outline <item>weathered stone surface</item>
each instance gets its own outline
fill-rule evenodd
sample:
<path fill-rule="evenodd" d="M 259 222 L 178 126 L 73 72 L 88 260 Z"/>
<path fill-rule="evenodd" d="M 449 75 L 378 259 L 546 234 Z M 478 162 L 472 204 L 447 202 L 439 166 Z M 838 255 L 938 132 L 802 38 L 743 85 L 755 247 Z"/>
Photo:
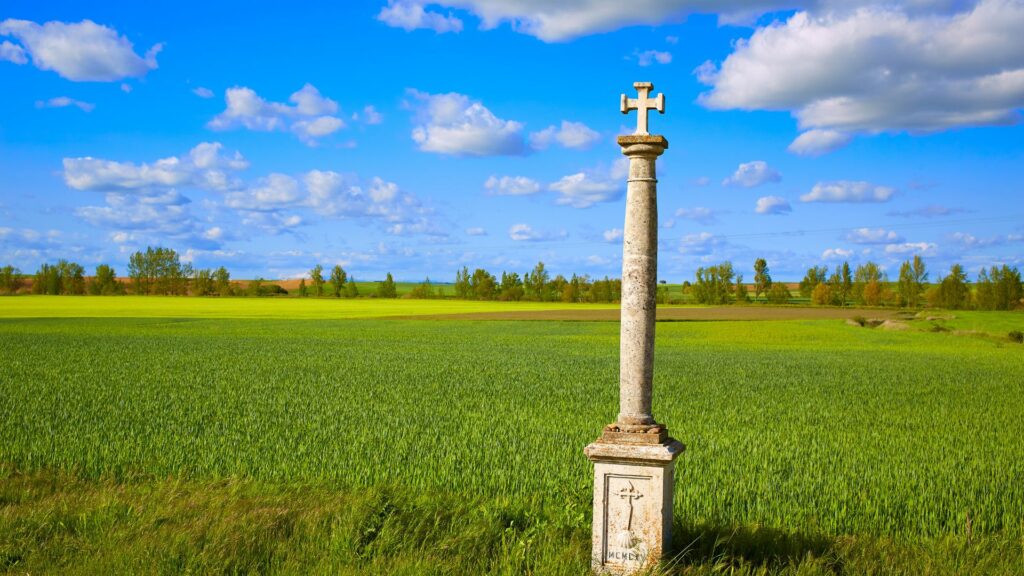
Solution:
<path fill-rule="evenodd" d="M 681 443 L 671 439 L 667 443 L 655 446 L 626 445 L 595 442 L 584 450 L 595 466 L 592 568 L 597 574 L 632 574 L 650 569 L 660 561 L 671 542 L 672 510 L 672 496 L 674 484 L 674 460 L 684 449 Z"/>
<path fill-rule="evenodd" d="M 667 144 L 663 137 L 633 136 L 628 138 L 630 143 L 623 145 L 623 153 L 630 158 L 624 231 L 620 337 L 620 412 L 616 423 L 622 425 L 648 425 L 656 423 L 651 411 L 651 386 L 653 375 L 656 289 L 657 285 L 657 213 L 655 161 Z"/>
<path fill-rule="evenodd" d="M 623 238 L 623 256 L 620 341 L 620 411 L 616 421 L 606 427 L 600 439 L 586 447 L 585 452 L 595 466 L 592 566 L 595 572 L 603 574 L 631 574 L 650 569 L 662 559 L 671 540 L 674 461 L 683 450 L 683 444 L 668 437 L 668 429 L 655 421 L 651 408 L 653 372 L 657 276 L 657 210 L 655 161 L 669 145 L 665 137 L 647 135 L 647 113 L 651 108 L 664 112 L 664 96 L 651 100 L 647 96 L 653 86 L 649 83 L 636 83 L 639 99 L 622 98 L 622 112 L 637 109 L 641 115 L 635 135 L 618 137 L 623 153 L 630 159 Z"/>
<path fill-rule="evenodd" d="M 633 86 L 638 92 L 638 98 L 629 98 L 624 94 L 621 95 L 620 102 L 620 110 L 623 114 L 627 114 L 633 110 L 637 110 L 638 114 L 637 119 L 637 128 L 634 134 L 644 135 L 648 134 L 648 110 L 655 110 L 663 114 L 665 110 L 665 98 L 663 94 L 659 94 L 653 98 L 649 98 L 650 91 L 653 90 L 653 84 L 648 82 L 636 82 Z"/>
<path fill-rule="evenodd" d="M 668 429 L 659 424 L 647 425 L 625 425 L 614 423 L 606 426 L 599 441 L 609 443 L 640 444 L 663 444 L 668 438 Z"/>
<path fill-rule="evenodd" d="M 622 135 L 617 137 L 618 144 L 624 148 L 631 145 L 640 144 L 646 144 L 660 147 L 662 151 L 669 148 L 668 140 L 664 136 L 658 135 L 644 135 L 634 134 L 632 135 Z"/>
<path fill-rule="evenodd" d="M 584 453 L 593 461 L 613 461 L 631 463 L 671 462 L 685 450 L 685 446 L 677 440 L 669 438 L 666 442 L 655 445 L 628 445 L 600 440 L 592 443 L 584 449 Z"/>

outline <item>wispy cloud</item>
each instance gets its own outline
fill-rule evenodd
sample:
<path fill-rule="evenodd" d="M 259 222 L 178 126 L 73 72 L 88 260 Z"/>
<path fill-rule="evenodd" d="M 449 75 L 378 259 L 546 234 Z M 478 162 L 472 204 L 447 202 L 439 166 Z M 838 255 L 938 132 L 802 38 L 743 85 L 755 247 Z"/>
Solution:
<path fill-rule="evenodd" d="M 802 202 L 854 203 L 879 203 L 889 201 L 895 194 L 895 188 L 875 185 L 865 181 L 834 181 L 832 182 L 819 182 L 812 188 L 811 192 L 800 197 Z"/>
<path fill-rule="evenodd" d="M 781 174 L 776 170 L 772 168 L 764 161 L 753 161 L 740 164 L 735 173 L 723 180 L 722 185 L 749 188 L 757 187 L 769 183 L 776 183 L 782 180 Z"/>
<path fill-rule="evenodd" d="M 564 239 L 567 235 L 564 230 L 552 231 L 554 230 L 542 230 L 536 229 L 529 225 L 524 223 L 511 225 L 508 235 L 511 240 L 519 242 L 536 242 L 557 240 Z"/>
<path fill-rule="evenodd" d="M 499 177 L 492 175 L 485 181 L 484 187 L 490 195 L 521 196 L 536 194 L 541 191 L 541 184 L 534 180 L 523 176 L 505 176 Z"/>
<path fill-rule="evenodd" d="M 958 214 L 969 213 L 969 210 L 961 208 L 952 208 L 939 205 L 929 205 L 917 209 L 901 211 L 891 211 L 887 213 L 890 216 L 909 218 L 913 218 L 917 217 L 924 218 L 936 218 L 950 216 Z"/>
<path fill-rule="evenodd" d="M 49 98 L 48 100 L 40 100 L 35 102 L 36 108 L 55 108 L 76 107 L 85 112 L 90 112 L 95 108 L 95 104 L 74 99 L 65 96 Z"/>

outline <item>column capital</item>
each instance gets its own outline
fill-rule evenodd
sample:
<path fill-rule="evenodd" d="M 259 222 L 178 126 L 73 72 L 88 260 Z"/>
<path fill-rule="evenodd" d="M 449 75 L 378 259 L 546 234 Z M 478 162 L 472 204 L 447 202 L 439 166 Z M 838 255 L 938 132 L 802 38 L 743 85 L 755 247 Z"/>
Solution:
<path fill-rule="evenodd" d="M 617 142 L 622 148 L 623 154 L 629 156 L 659 156 L 669 147 L 669 143 L 665 137 L 660 135 L 637 135 L 625 135 L 617 137 Z"/>

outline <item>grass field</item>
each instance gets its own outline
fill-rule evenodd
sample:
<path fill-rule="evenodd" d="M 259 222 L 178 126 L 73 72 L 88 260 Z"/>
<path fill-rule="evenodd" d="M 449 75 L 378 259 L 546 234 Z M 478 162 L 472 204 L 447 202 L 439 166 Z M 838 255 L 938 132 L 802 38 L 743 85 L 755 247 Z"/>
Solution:
<path fill-rule="evenodd" d="M 589 560 L 590 466 L 581 451 L 617 413 L 617 324 L 610 322 L 376 319 L 371 317 L 507 311 L 511 305 L 462 302 L 20 297 L 0 300 L 0 570 L 16 573 L 303 573 L 586 574 Z M 654 412 L 687 447 L 676 474 L 676 563 L 665 570 L 682 573 L 943 574 L 1024 573 L 1024 347 L 1006 340 L 1005 330 L 1024 327 L 1024 314 L 958 312 L 952 320 L 917 320 L 905 331 L 860 328 L 832 319 L 660 323 L 658 329 Z"/>
<path fill-rule="evenodd" d="M 618 304 L 570 304 L 547 302 L 500 302 L 494 301 L 382 299 L 286 298 L 209 298 L 134 296 L 111 297 L 67 296 L 60 297 L 40 296 L 19 296 L 0 299 L 0 318 L 201 318 L 254 319 L 263 318 L 324 320 L 402 316 L 419 316 L 486 312 L 533 311 L 555 310 L 568 308 L 582 310 L 617 309 Z"/>

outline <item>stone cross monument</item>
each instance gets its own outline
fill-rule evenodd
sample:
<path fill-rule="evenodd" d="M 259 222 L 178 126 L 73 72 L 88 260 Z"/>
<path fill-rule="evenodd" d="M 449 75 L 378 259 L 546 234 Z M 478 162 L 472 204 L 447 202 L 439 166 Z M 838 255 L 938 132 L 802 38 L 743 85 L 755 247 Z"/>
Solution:
<path fill-rule="evenodd" d="M 630 160 L 623 245 L 620 345 L 620 410 L 616 422 L 606 426 L 600 438 L 585 448 L 585 454 L 596 465 L 593 502 L 592 569 L 599 574 L 630 574 L 655 566 L 670 546 L 673 511 L 674 462 L 685 447 L 669 436 L 667 428 L 655 421 L 651 410 L 657 277 L 657 245 L 656 160 L 669 146 L 664 136 L 648 134 L 648 112 L 652 109 L 664 114 L 664 94 L 649 99 L 652 83 L 634 83 L 639 97 L 635 99 L 621 95 L 620 111 L 626 115 L 632 110 L 639 112 L 635 134 L 618 137 L 618 144 Z"/>

